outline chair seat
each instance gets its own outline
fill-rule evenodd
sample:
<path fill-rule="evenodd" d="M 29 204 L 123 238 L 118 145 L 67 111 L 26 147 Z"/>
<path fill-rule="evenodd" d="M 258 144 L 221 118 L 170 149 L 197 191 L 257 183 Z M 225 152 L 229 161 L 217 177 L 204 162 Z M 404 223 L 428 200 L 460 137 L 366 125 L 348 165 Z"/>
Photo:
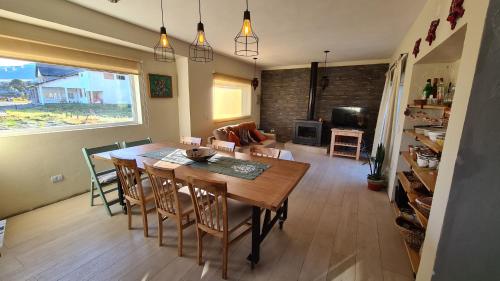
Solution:
<path fill-rule="evenodd" d="M 192 202 L 190 195 L 183 192 L 178 192 L 178 196 L 179 202 L 181 206 L 182 210 L 182 215 L 185 215 L 193 212 L 194 210 Z"/>
<path fill-rule="evenodd" d="M 149 179 L 143 179 L 142 182 L 142 187 L 145 200 L 148 201 L 154 200 L 154 194 L 151 183 Z M 137 189 L 137 185 L 133 187 Z M 137 192 L 138 194 L 140 193 L 138 192 Z"/>
<path fill-rule="evenodd" d="M 230 232 L 241 225 L 244 222 L 250 219 L 252 215 L 252 206 L 245 204 L 233 199 L 227 198 L 228 216 L 228 231 Z"/>
<path fill-rule="evenodd" d="M 110 171 L 110 172 L 100 175 L 97 177 L 100 184 L 103 185 L 104 185 L 116 182 L 118 181 L 118 177 L 116 171 Z"/>

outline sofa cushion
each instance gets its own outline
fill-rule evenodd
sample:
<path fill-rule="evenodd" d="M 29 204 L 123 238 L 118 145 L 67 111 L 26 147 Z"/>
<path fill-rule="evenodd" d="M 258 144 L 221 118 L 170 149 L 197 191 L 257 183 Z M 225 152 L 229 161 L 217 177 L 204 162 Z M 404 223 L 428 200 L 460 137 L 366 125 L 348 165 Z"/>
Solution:
<path fill-rule="evenodd" d="M 252 130 L 252 133 L 255 137 L 260 142 L 267 140 L 267 137 L 259 132 L 257 129 L 253 129 L 255 130 Z"/>
<path fill-rule="evenodd" d="M 213 135 L 217 140 L 228 141 L 228 135 L 229 131 L 227 127 L 220 127 L 222 128 L 218 128 L 212 131 Z"/>
<path fill-rule="evenodd" d="M 231 130 L 228 134 L 228 141 L 233 142 L 234 142 L 236 146 L 241 146 L 240 140 L 238 136 L 232 131 Z"/>
<path fill-rule="evenodd" d="M 236 126 L 239 128 L 244 128 L 250 131 L 251 131 L 255 129 L 256 129 L 256 125 L 255 122 L 251 121 L 252 122 L 247 122 L 241 123 Z"/>

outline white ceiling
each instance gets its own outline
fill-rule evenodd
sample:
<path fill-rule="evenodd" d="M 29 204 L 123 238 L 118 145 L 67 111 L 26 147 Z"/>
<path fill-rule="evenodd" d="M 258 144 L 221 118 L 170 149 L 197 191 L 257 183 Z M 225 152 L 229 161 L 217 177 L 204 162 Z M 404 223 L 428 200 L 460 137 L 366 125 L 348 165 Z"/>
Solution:
<path fill-rule="evenodd" d="M 385 59 L 390 57 L 421 10 L 427 0 L 249 0 L 249 9 L 251 13 L 253 27 L 260 40 L 259 65 L 266 67 L 306 64 L 310 61 L 323 61 L 323 50 L 328 49 L 332 51 L 329 61 L 339 62 L 344 61 Z M 204 23 L 207 39 L 216 51 L 230 55 L 234 52 L 234 37 L 241 27 L 245 0 L 202 0 L 202 19 Z M 152 30 L 159 30 L 161 23 L 160 0 L 121 0 L 115 5 L 106 0 L 67 0 L 77 4 Z M 194 40 L 198 15 L 198 0 L 164 0 L 167 33 L 188 43 Z"/>

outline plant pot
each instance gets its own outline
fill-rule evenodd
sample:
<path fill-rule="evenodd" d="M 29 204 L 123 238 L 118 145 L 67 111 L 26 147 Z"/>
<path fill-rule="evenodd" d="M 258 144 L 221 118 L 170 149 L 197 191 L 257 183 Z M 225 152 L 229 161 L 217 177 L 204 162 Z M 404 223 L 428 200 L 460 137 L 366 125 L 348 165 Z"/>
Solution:
<path fill-rule="evenodd" d="M 369 189 L 373 191 L 379 191 L 385 187 L 385 179 L 380 179 L 378 180 L 367 178 L 367 182 L 368 188 Z"/>

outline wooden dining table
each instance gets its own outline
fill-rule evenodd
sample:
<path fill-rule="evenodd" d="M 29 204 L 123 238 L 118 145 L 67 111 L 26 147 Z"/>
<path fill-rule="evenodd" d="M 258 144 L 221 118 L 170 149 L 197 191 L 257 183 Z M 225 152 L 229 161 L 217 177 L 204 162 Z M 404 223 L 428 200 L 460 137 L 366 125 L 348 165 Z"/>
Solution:
<path fill-rule="evenodd" d="M 281 229 L 287 217 L 288 205 L 288 197 L 309 169 L 310 164 L 301 162 L 254 156 L 247 153 L 218 151 L 218 155 L 269 164 L 269 168 L 253 180 L 244 179 L 212 172 L 203 169 L 140 156 L 146 153 L 169 148 L 189 149 L 193 146 L 171 142 L 159 142 L 95 154 L 92 158 L 108 161 L 113 157 L 128 159 L 135 159 L 140 170 L 144 172 L 144 163 L 163 168 L 174 169 L 176 178 L 182 181 L 186 181 L 188 176 L 211 180 L 227 182 L 227 196 L 232 199 L 252 205 L 252 248 L 248 258 L 252 268 L 260 261 L 260 245 L 277 221 Z M 264 219 L 261 223 L 262 210 L 264 210 Z"/>

